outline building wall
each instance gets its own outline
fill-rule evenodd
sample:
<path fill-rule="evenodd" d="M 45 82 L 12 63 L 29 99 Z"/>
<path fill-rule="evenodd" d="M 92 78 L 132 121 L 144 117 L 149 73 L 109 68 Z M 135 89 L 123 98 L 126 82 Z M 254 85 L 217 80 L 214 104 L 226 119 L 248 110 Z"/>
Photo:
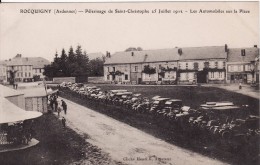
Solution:
<path fill-rule="evenodd" d="M 24 80 L 25 79 L 32 79 L 33 77 L 33 72 L 32 65 L 15 65 L 13 66 L 8 66 L 7 69 L 8 71 L 12 70 L 17 71 L 15 74 L 15 81 L 19 82 Z M 9 74 L 8 72 L 7 77 L 10 78 L 10 73 Z"/>
<path fill-rule="evenodd" d="M 27 111 L 37 111 L 39 112 L 46 113 L 48 112 L 47 105 L 47 97 L 29 97 L 25 98 L 25 107 Z"/>
<path fill-rule="evenodd" d="M 7 82 L 7 69 L 6 65 L 2 64 L 0 64 L 0 82 L 4 83 Z"/>
<path fill-rule="evenodd" d="M 25 110 L 27 110 L 25 106 L 25 99 L 23 94 L 21 95 L 20 95 L 5 97 L 5 98 L 17 106 Z"/>
<path fill-rule="evenodd" d="M 256 80 L 255 76 L 256 77 L 254 72 L 251 71 L 255 70 L 256 71 L 257 69 L 255 65 L 251 63 L 247 62 L 228 62 L 227 65 L 227 75 L 226 79 L 227 83 L 237 83 L 241 82 L 246 83 L 251 83 Z"/>
<path fill-rule="evenodd" d="M 224 59 L 212 59 L 208 60 L 204 59 L 206 60 L 187 60 L 179 61 L 178 64 L 178 68 L 180 73 L 179 76 L 179 83 L 193 83 L 198 82 L 198 71 L 203 71 L 203 69 L 207 67 L 209 68 L 207 74 L 205 78 L 207 83 L 224 83 L 225 79 L 225 71 L 222 70 L 225 69 L 225 64 L 226 60 Z"/>
<path fill-rule="evenodd" d="M 131 78 L 130 71 L 130 64 L 122 64 L 118 65 L 116 64 L 114 65 L 104 65 L 104 77 L 105 81 L 109 81 L 126 82 L 130 82 L 130 76 Z M 122 73 L 121 75 L 116 75 L 115 74 L 114 79 L 113 81 L 113 76 L 109 73 L 111 72 L 115 72 L 118 71 Z"/>
<path fill-rule="evenodd" d="M 43 75 L 44 69 L 42 68 L 33 68 L 33 76 L 36 75 L 41 77 L 39 78 L 43 78 L 46 76 Z"/>

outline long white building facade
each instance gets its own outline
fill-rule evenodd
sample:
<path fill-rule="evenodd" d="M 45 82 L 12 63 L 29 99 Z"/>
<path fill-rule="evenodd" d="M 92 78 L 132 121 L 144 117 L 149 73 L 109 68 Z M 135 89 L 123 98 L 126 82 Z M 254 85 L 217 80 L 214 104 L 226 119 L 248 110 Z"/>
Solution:
<path fill-rule="evenodd" d="M 208 83 L 226 83 L 231 81 L 227 81 L 227 64 L 229 64 L 229 53 L 233 49 L 229 49 L 227 45 L 222 46 L 193 47 L 150 50 L 137 51 L 121 52 L 117 52 L 111 55 L 108 53 L 106 57 L 106 61 L 104 65 L 104 79 L 106 82 L 128 84 L 126 83 L 137 84 L 185 84 Z M 258 57 L 258 53 L 256 51 L 249 56 Z M 236 55 L 240 57 L 240 54 Z M 251 74 L 258 73 L 256 72 Z M 255 49 L 259 48 L 252 48 Z"/>

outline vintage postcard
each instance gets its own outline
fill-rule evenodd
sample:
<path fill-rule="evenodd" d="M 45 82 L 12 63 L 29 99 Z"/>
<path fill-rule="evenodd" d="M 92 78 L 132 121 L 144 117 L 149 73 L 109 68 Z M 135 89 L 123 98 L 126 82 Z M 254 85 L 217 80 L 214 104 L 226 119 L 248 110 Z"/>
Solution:
<path fill-rule="evenodd" d="M 0 165 L 19 164 L 42 164 L 127 165 L 195 165 L 222 164 L 253 165 L 259 164 L 259 142 L 260 136 L 259 117 L 259 1 L 245 2 L 130 2 L 70 3 L 0 3 L 0 157 Z"/>

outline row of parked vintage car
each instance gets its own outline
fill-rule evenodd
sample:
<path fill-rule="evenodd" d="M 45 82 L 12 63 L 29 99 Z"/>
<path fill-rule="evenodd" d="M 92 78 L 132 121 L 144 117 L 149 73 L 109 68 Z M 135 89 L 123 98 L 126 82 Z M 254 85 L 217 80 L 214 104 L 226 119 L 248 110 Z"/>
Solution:
<path fill-rule="evenodd" d="M 63 83 L 59 85 L 60 90 L 75 96 L 95 104 L 114 105 L 121 108 L 125 111 L 130 111 L 136 113 L 141 113 L 154 116 L 154 119 L 158 119 L 162 122 L 166 121 L 171 123 L 173 127 L 180 131 L 188 133 L 191 135 L 202 134 L 206 137 L 214 140 L 218 139 L 234 148 L 237 148 L 245 145 L 254 148 L 257 144 L 260 136 L 259 123 L 259 116 L 249 115 L 248 106 L 244 106 L 240 107 L 235 105 L 231 102 L 208 102 L 202 105 L 197 110 L 183 105 L 182 100 L 178 99 L 165 98 L 158 96 L 151 98 L 144 97 L 139 93 L 135 93 L 125 90 L 117 90 L 103 91 L 99 88 L 95 86 L 90 86 L 74 83 Z"/>

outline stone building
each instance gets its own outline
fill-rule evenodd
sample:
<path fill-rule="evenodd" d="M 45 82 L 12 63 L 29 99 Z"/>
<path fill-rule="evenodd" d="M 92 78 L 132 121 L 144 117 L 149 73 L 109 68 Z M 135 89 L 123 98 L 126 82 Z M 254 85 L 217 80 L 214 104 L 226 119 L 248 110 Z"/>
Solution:
<path fill-rule="evenodd" d="M 112 55 L 108 54 L 106 58 L 106 61 L 104 65 L 104 77 L 105 81 L 111 82 L 139 84 L 140 83 L 150 83 L 159 81 L 176 80 L 176 75 L 177 61 L 179 57 L 176 49 L 159 49 L 157 50 L 131 51 L 127 52 L 118 52 Z"/>
<path fill-rule="evenodd" d="M 108 54 L 104 66 L 104 80 L 109 82 L 124 83 L 130 83 L 135 84 L 144 83 L 148 84 L 152 83 L 173 84 L 180 83 L 180 84 L 203 83 L 224 83 L 225 79 L 225 69 L 227 54 L 228 46 L 211 46 L 207 47 L 197 47 L 175 48 L 167 49 L 149 50 L 137 51 L 121 52 L 117 52 L 112 55 Z"/>
<path fill-rule="evenodd" d="M 17 54 L 14 58 L 7 60 L 3 61 L 5 64 L 7 68 L 7 81 L 10 82 L 26 82 L 31 81 L 33 80 L 33 76 L 37 76 L 37 75 L 41 78 L 43 78 L 44 66 L 49 64 L 51 63 L 47 60 L 41 57 L 22 57 L 22 55 L 21 54 Z"/>
<path fill-rule="evenodd" d="M 259 49 L 255 46 L 256 47 L 246 48 L 233 48 L 229 49 L 229 51 L 227 59 L 227 70 L 226 75 L 227 73 L 226 79 L 227 83 L 240 83 L 238 82 L 246 83 L 259 82 L 259 65 L 258 67 L 259 59 Z"/>
<path fill-rule="evenodd" d="M 0 61 L 0 83 L 6 83 L 7 81 L 7 67 L 4 61 Z"/>
<path fill-rule="evenodd" d="M 187 84 L 196 83 L 224 83 L 225 79 L 225 65 L 227 56 L 227 52 L 228 50 L 227 46 L 209 46 L 205 47 L 199 47 L 183 48 L 179 48 L 179 52 L 180 56 L 178 64 L 179 82 L 180 83 L 184 84 L 189 83 Z"/>

